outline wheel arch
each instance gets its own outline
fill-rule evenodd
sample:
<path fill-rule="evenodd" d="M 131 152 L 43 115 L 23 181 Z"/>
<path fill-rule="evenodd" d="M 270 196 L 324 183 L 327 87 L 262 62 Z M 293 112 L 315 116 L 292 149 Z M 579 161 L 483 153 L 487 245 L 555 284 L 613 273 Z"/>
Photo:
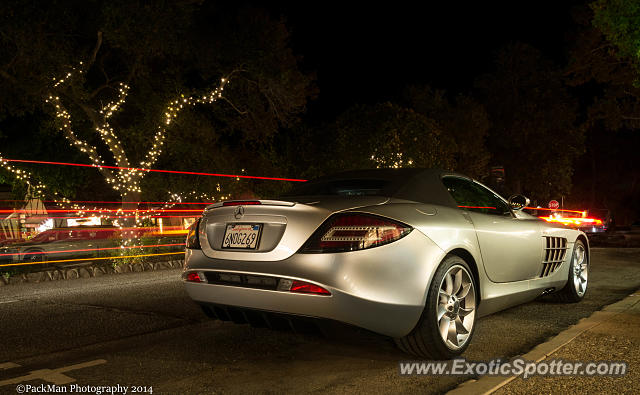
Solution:
<path fill-rule="evenodd" d="M 578 240 L 582 241 L 585 247 L 585 251 L 587 255 L 588 262 L 590 262 L 590 248 L 589 244 L 588 239 L 584 233 L 582 233 L 577 236 L 576 241 Z"/>
<path fill-rule="evenodd" d="M 463 248 L 455 248 L 447 253 L 443 259 L 444 260 L 448 256 L 453 255 L 457 256 L 465 261 L 469 266 L 471 270 L 475 280 L 476 284 L 476 298 L 477 300 L 476 305 L 476 309 L 482 301 L 481 294 L 481 286 L 479 276 L 479 269 L 476 261 L 471 253 L 467 250 Z"/>

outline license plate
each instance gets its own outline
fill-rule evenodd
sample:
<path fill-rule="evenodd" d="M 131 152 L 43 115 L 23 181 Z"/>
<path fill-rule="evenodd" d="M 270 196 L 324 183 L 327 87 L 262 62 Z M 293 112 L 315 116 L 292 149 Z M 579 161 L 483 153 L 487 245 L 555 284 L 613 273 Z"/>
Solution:
<path fill-rule="evenodd" d="M 257 248 L 262 230 L 262 224 L 227 224 L 227 225 L 223 239 L 222 248 L 227 249 L 246 249 L 253 250 Z"/>

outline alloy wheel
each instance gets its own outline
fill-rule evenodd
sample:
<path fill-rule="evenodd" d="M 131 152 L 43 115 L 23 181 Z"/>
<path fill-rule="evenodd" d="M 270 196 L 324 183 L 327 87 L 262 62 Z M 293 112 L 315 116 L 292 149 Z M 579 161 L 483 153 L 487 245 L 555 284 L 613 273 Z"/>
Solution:
<path fill-rule="evenodd" d="M 439 296 L 436 307 L 438 324 L 440 335 L 443 341 L 449 349 L 456 350 L 464 346 L 468 339 L 473 328 L 476 305 L 475 290 L 473 278 L 467 270 L 461 265 L 453 265 L 446 273 L 440 285 L 439 292 Z"/>
<path fill-rule="evenodd" d="M 583 296 L 586 291 L 588 278 L 588 261 L 586 256 L 586 252 L 582 244 L 576 244 L 576 248 L 574 249 L 572 270 L 573 270 L 573 281 L 576 293 L 581 297 Z"/>

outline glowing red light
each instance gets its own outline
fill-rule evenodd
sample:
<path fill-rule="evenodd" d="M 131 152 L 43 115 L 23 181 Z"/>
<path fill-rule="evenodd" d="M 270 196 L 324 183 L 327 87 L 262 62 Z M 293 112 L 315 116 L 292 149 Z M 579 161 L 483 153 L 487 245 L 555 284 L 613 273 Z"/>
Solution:
<path fill-rule="evenodd" d="M 179 202 L 175 201 L 171 202 L 161 202 L 141 201 L 136 202 L 126 202 L 129 204 L 152 204 L 175 205 L 210 205 L 216 202 Z M 48 200 L 43 200 L 43 202 L 48 203 L 82 203 L 105 204 L 122 204 L 122 201 L 84 201 L 66 200 L 62 201 Z M 24 200 L 0 200 L 4 202 L 24 202 Z"/>
<path fill-rule="evenodd" d="M 156 169 L 137 168 L 113 166 L 101 165 L 102 166 L 94 165 L 73 163 L 29 160 L 9 159 L 3 159 L 4 162 L 15 162 L 24 163 L 43 164 L 82 167 L 103 168 L 122 170 L 126 170 L 144 172 L 152 172 L 176 174 L 195 175 L 235 178 L 254 179 L 267 180 L 284 181 L 301 182 L 305 182 L 308 180 L 300 179 L 296 179 L 272 177 L 253 176 L 243 175 L 237 175 L 214 173 L 193 172 L 183 171 L 162 170 Z"/>
<path fill-rule="evenodd" d="M 230 206 L 249 205 L 259 205 L 262 203 L 259 201 L 227 201 L 223 203 L 223 206 Z"/>
<path fill-rule="evenodd" d="M 524 209 L 533 210 L 542 210 L 558 212 L 568 212 L 581 214 L 585 211 L 570 210 L 562 209 L 554 209 L 538 207 L 524 207 Z"/>
<path fill-rule="evenodd" d="M 560 223 L 564 225 L 572 225 L 576 226 L 585 225 L 602 225 L 602 220 L 594 218 L 582 218 L 551 216 L 546 217 L 538 217 L 548 222 Z"/>
<path fill-rule="evenodd" d="M 51 210 L 47 210 L 47 212 L 56 213 L 73 213 L 78 212 L 103 213 L 109 213 L 128 212 L 126 213 L 136 212 L 142 215 L 146 214 L 147 212 L 152 213 L 159 212 L 157 213 L 174 212 L 187 212 L 202 213 L 203 210 L 199 209 L 161 209 L 145 210 L 127 209 L 125 210 L 119 209 L 53 209 Z M 31 213 L 38 214 L 37 210 L 13 210 L 5 209 L 0 211 L 0 213 Z"/>
<path fill-rule="evenodd" d="M 200 278 L 200 277 L 197 272 L 191 272 L 187 274 L 187 281 L 191 282 L 195 282 L 199 283 L 203 281 Z"/>
<path fill-rule="evenodd" d="M 193 218 L 197 215 L 168 215 L 164 216 L 160 215 L 154 215 L 142 214 L 138 216 L 128 215 L 100 215 L 100 219 L 115 219 L 134 218 L 138 218 L 142 217 L 147 218 Z M 88 219 L 94 217 L 80 216 L 47 216 L 46 219 Z"/>
<path fill-rule="evenodd" d="M 329 291 L 319 286 L 302 281 L 294 280 L 289 292 L 304 293 L 322 295 L 330 295 Z"/>

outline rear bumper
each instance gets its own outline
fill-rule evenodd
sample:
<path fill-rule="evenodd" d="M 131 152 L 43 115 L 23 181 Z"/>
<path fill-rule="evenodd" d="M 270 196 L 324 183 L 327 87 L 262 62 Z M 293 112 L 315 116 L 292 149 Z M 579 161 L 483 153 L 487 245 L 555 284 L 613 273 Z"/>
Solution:
<path fill-rule="evenodd" d="M 235 286 L 185 282 L 185 289 L 195 302 L 241 307 L 260 310 L 335 320 L 350 324 L 393 337 L 400 337 L 409 333 L 415 326 L 423 311 L 427 288 L 434 271 L 445 253 L 419 231 L 414 231 L 402 239 L 385 246 L 355 252 L 331 254 L 295 254 L 287 259 L 273 262 L 220 260 L 207 257 L 199 250 L 187 250 L 185 271 L 219 271 L 243 273 L 306 281 L 319 285 L 331 292 L 330 296 L 291 293 L 286 291 L 249 288 Z"/>
<path fill-rule="evenodd" d="M 191 298 L 200 303 L 220 304 L 230 306 L 242 307 L 270 312 L 330 319 L 350 324 L 393 337 L 401 337 L 410 332 L 423 310 L 423 306 L 394 305 L 374 302 L 346 294 L 332 288 L 332 296 L 323 296 L 291 293 L 275 291 L 206 284 L 186 283 L 187 291 Z"/>

